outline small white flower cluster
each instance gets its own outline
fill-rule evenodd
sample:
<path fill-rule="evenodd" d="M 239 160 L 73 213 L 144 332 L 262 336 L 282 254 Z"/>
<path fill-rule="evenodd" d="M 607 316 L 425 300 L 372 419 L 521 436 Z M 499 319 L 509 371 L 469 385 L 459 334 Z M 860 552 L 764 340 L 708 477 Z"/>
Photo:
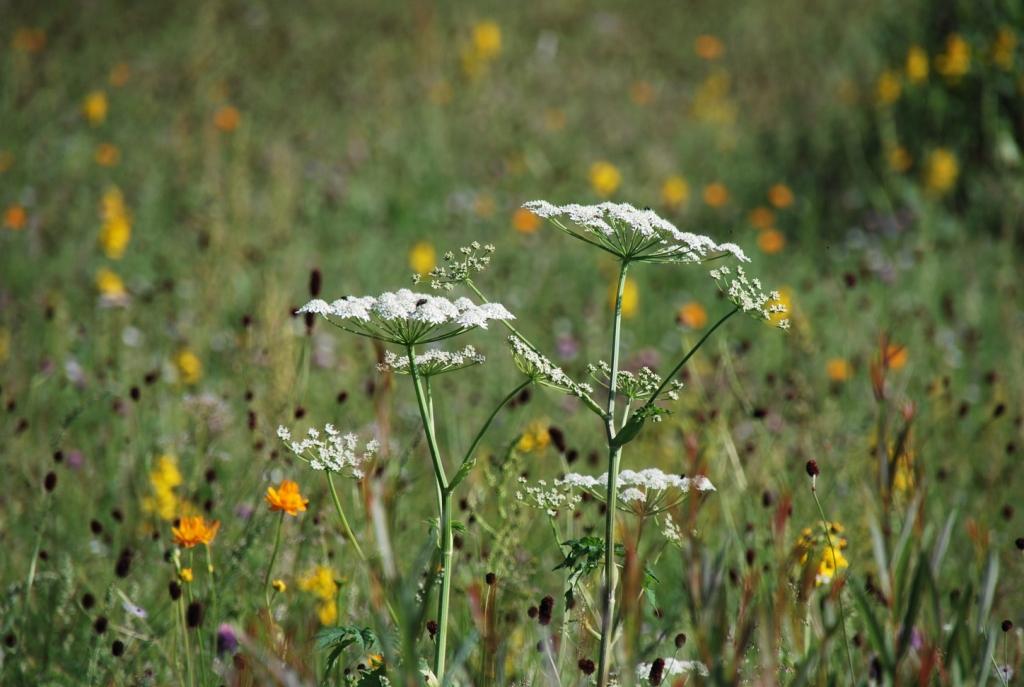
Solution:
<path fill-rule="evenodd" d="M 485 362 L 485 357 L 472 346 L 467 346 L 460 351 L 451 352 L 438 349 L 432 349 L 415 356 L 415 361 L 417 372 L 420 376 L 427 377 L 454 371 Z M 399 374 L 410 374 L 408 356 L 397 354 L 391 351 L 386 351 L 384 361 L 378 364 L 378 370 L 382 372 L 390 371 Z"/>
<path fill-rule="evenodd" d="M 703 677 L 709 676 L 709 670 L 703 663 L 696 661 L 675 659 L 675 658 L 664 658 L 664 663 L 663 676 L 667 678 L 675 675 L 695 673 Z M 650 684 L 649 678 L 653 663 L 640 663 L 636 669 L 637 680 L 646 684 Z"/>
<path fill-rule="evenodd" d="M 593 389 L 589 384 L 574 382 L 564 371 L 531 347 L 517 335 L 511 335 L 509 340 L 514 361 L 520 371 L 538 383 L 562 390 L 577 396 L 591 395 Z"/>
<path fill-rule="evenodd" d="M 629 204 L 607 202 L 595 205 L 571 204 L 560 206 L 541 200 L 526 202 L 524 208 L 537 215 L 557 222 L 557 218 L 564 216 L 620 254 L 639 259 L 650 259 L 686 263 L 693 263 L 724 254 L 731 254 L 743 262 L 749 261 L 743 250 L 733 243 L 719 244 L 707 236 L 681 231 L 670 222 L 660 217 L 650 209 L 639 209 Z"/>
<path fill-rule="evenodd" d="M 324 426 L 323 434 L 315 428 L 309 428 L 305 438 L 295 442 L 288 427 L 280 426 L 277 431 L 278 437 L 299 457 L 307 462 L 315 470 L 342 473 L 346 472 L 359 480 L 366 475 L 361 466 L 375 457 L 379 449 L 379 442 L 372 440 L 368 441 L 361 452 L 358 449 L 358 436 L 352 433 L 341 434 L 331 423 Z"/>
<path fill-rule="evenodd" d="M 459 249 L 459 253 L 462 257 L 458 259 L 455 253 L 451 251 L 446 252 L 442 257 L 444 264 L 434 267 L 429 274 L 431 287 L 435 289 L 453 290 L 455 284 L 462 283 L 471 278 L 473 274 L 482 272 L 489 266 L 491 258 L 490 254 L 495 251 L 495 246 L 491 244 L 482 245 L 475 241 L 468 246 L 464 246 Z M 422 277 L 417 274 L 412 276 L 414 285 L 420 283 Z"/>
<path fill-rule="evenodd" d="M 661 383 L 661 379 L 655 371 L 645 366 L 635 373 L 624 370 L 618 371 L 616 386 L 618 393 L 629 399 L 640 399 L 649 397 L 657 390 Z M 608 387 L 610 382 L 611 368 L 605 361 L 598 361 L 597 364 L 588 365 L 588 373 L 603 386 Z M 673 399 L 677 396 L 674 391 L 669 394 L 674 394 Z"/>
<path fill-rule="evenodd" d="M 765 292 L 759 278 L 748 278 L 741 266 L 736 268 L 735 277 L 728 266 L 723 266 L 709 271 L 711 277 L 730 300 L 744 311 L 767 321 L 772 321 L 774 315 L 786 313 L 786 307 L 780 301 L 781 297 L 778 291 Z M 780 329 L 789 329 L 789 319 L 779 319 L 776 324 Z"/>
<path fill-rule="evenodd" d="M 561 487 L 556 479 L 554 487 L 548 487 L 546 480 L 539 480 L 536 486 L 529 485 L 526 477 L 519 477 L 520 488 L 515 495 L 518 501 L 543 511 L 552 517 L 556 516 L 560 510 L 572 510 L 576 508 L 582 499 L 581 495 Z"/>
<path fill-rule="evenodd" d="M 490 320 L 511 320 L 515 317 L 500 303 L 476 304 L 464 296 L 453 301 L 443 297 L 413 292 L 407 288 L 394 292 L 386 292 L 377 297 L 344 297 L 331 303 L 316 298 L 299 309 L 299 314 L 308 312 L 321 315 L 328 319 L 337 318 L 356 328 L 356 333 L 395 343 L 408 344 L 443 339 L 475 327 L 486 328 Z M 439 327 L 448 327 L 448 331 L 436 332 Z"/>
<path fill-rule="evenodd" d="M 656 468 L 649 468 L 640 471 L 624 470 L 619 473 L 619 500 L 626 504 L 657 503 L 666 492 L 673 489 L 685 494 L 693 488 L 701 492 L 714 491 L 715 487 L 706 476 L 691 478 L 666 473 Z M 608 472 L 597 477 L 576 473 L 568 473 L 564 478 L 555 481 L 556 486 L 587 490 L 600 499 L 604 498 L 608 484 Z"/>

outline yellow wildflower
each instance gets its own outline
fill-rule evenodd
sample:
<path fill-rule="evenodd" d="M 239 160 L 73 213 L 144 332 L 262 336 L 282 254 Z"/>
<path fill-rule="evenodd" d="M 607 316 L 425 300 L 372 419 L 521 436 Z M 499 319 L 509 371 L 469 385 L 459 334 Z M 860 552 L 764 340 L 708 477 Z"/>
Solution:
<path fill-rule="evenodd" d="M 894 70 L 887 69 L 882 72 L 877 81 L 876 86 L 876 102 L 881 105 L 885 106 L 893 103 L 899 98 L 902 88 L 898 74 Z"/>
<path fill-rule="evenodd" d="M 168 521 L 173 520 L 182 509 L 182 504 L 174 491 L 182 482 L 182 477 L 177 465 L 177 460 L 172 454 L 165 454 L 157 458 L 154 468 L 149 472 L 149 481 L 154 495 L 143 500 L 143 511 L 154 513 L 161 519 Z"/>
<path fill-rule="evenodd" d="M 632 318 L 637 313 L 639 302 L 639 289 L 635 280 L 631 277 L 627 277 L 623 286 L 623 290 L 621 302 L 621 313 L 624 318 Z M 609 287 L 609 299 L 610 307 L 614 310 L 617 293 L 617 282 L 613 282 Z"/>
<path fill-rule="evenodd" d="M 322 602 L 317 605 L 317 615 L 320 623 L 325 626 L 329 626 L 336 623 L 338 616 L 336 603 L 333 601 L 329 602 Z"/>
<path fill-rule="evenodd" d="M 830 583 L 839 569 L 844 569 L 849 567 L 849 563 L 837 544 L 834 548 L 826 543 L 818 569 L 816 579 L 816 584 L 820 585 Z"/>
<path fill-rule="evenodd" d="M 89 93 L 84 100 L 82 106 L 83 115 L 91 125 L 96 126 L 103 123 L 106 118 L 108 110 L 108 104 L 107 97 L 104 91 L 100 90 L 96 90 Z"/>
<path fill-rule="evenodd" d="M 97 164 L 101 166 L 108 167 L 115 166 L 118 162 L 120 158 L 120 152 L 117 146 L 109 143 L 101 143 L 95 148 L 94 159 Z"/>
<path fill-rule="evenodd" d="M 127 296 L 127 292 L 124 283 L 118 274 L 108 268 L 103 267 L 97 272 L 95 281 L 97 289 L 102 299 L 107 302 L 114 303 L 125 300 Z"/>
<path fill-rule="evenodd" d="M 8 206 L 4 213 L 4 225 L 8 230 L 17 231 L 23 229 L 27 221 L 27 212 L 24 207 L 19 204 L 15 204 Z"/>
<path fill-rule="evenodd" d="M 436 265 L 436 251 L 434 247 L 430 242 L 425 241 L 421 241 L 414 244 L 409 253 L 409 265 L 416 274 L 421 275 L 429 273 Z"/>
<path fill-rule="evenodd" d="M 992 59 L 995 64 L 1004 70 L 1009 71 L 1013 68 L 1014 56 L 1017 44 L 1017 37 L 1013 30 L 1007 26 L 1002 26 L 998 31 L 992 47 Z"/>
<path fill-rule="evenodd" d="M 904 367 L 908 360 L 908 352 L 906 346 L 895 344 L 888 344 L 885 353 L 886 362 L 889 369 L 898 370 Z"/>
<path fill-rule="evenodd" d="M 938 148 L 931 152 L 926 161 L 924 175 L 925 188 L 934 195 L 942 195 L 948 192 L 955 186 L 959 172 L 958 160 L 953 152 L 944 148 Z"/>
<path fill-rule="evenodd" d="M 676 208 L 683 205 L 688 201 L 690 193 L 690 189 L 689 185 L 685 179 L 678 175 L 674 175 L 667 178 L 663 183 L 661 189 L 661 197 L 664 204 L 671 208 Z"/>
<path fill-rule="evenodd" d="M 780 304 L 785 307 L 785 312 L 773 312 L 769 318 L 770 323 L 776 325 L 781 321 L 785 319 L 793 320 L 792 290 L 787 287 L 782 287 L 778 289 L 779 293 L 779 299 L 772 301 L 767 305 Z"/>
<path fill-rule="evenodd" d="M 539 217 L 525 208 L 519 208 L 513 213 L 512 224 L 516 231 L 526 234 L 531 234 L 535 232 L 540 228 L 541 222 Z"/>
<path fill-rule="evenodd" d="M 908 80 L 912 83 L 919 83 L 927 79 L 929 72 L 929 60 L 927 52 L 920 46 L 914 45 L 909 48 L 906 58 L 905 65 L 905 70 Z"/>
<path fill-rule="evenodd" d="M 549 425 L 546 421 L 540 420 L 536 420 L 530 424 L 527 428 L 521 435 L 516 445 L 516 449 L 521 452 L 525 453 L 544 450 L 550 443 Z"/>
<path fill-rule="evenodd" d="M 194 580 L 194 576 L 192 568 L 182 568 L 179 573 L 179 578 L 182 582 L 187 583 L 192 583 Z"/>
<path fill-rule="evenodd" d="M 677 322 L 682 325 L 691 329 L 698 329 L 702 328 L 706 325 L 708 318 L 706 310 L 700 302 L 690 301 L 681 306 L 677 314 Z"/>
<path fill-rule="evenodd" d="M 727 187 L 723 184 L 719 182 L 714 182 L 704 187 L 703 192 L 703 199 L 706 204 L 713 208 L 719 208 L 725 205 L 729 199 L 729 193 Z"/>
<path fill-rule="evenodd" d="M 103 221 L 100 232 L 99 240 L 107 257 L 111 259 L 119 259 L 123 256 L 131 237 L 132 228 L 130 215 L 126 207 L 123 196 L 119 188 L 112 186 L 103 195 L 101 205 L 101 213 Z"/>
<path fill-rule="evenodd" d="M 898 145 L 894 145 L 888 148 L 887 155 L 887 161 L 889 166 L 894 172 L 901 173 L 905 172 L 912 166 L 912 159 L 905 147 Z"/>
<path fill-rule="evenodd" d="M 188 385 L 194 385 L 202 378 L 202 362 L 194 352 L 187 348 L 183 348 L 174 356 L 174 364 L 178 372 L 181 381 Z"/>
<path fill-rule="evenodd" d="M 760 249 L 767 254 L 773 254 L 782 250 L 786 242 L 785 237 L 781 232 L 774 228 L 770 228 L 759 233 L 757 242 Z"/>
<path fill-rule="evenodd" d="M 274 579 L 271 584 L 272 588 L 279 593 L 284 593 L 287 589 L 287 585 L 284 580 L 280 579 Z"/>
<path fill-rule="evenodd" d="M 300 590 L 312 594 L 320 600 L 333 601 L 338 591 L 338 585 L 335 579 L 333 571 L 328 567 L 321 565 L 317 565 L 298 579 L 297 583 Z"/>
<path fill-rule="evenodd" d="M 612 195 L 618 188 L 621 182 L 621 175 L 618 169 L 611 163 L 607 161 L 599 161 L 592 164 L 589 170 L 589 177 L 590 183 L 593 189 L 598 195 L 606 197 Z"/>
<path fill-rule="evenodd" d="M 826 364 L 826 372 L 829 379 L 835 382 L 842 382 L 848 380 L 852 374 L 851 366 L 847 360 L 843 358 L 830 358 Z"/>
<path fill-rule="evenodd" d="M 379 653 L 376 653 L 368 655 L 366 662 L 370 669 L 374 670 L 381 667 L 384 663 L 384 658 L 383 654 Z"/>
<path fill-rule="evenodd" d="M 971 52 L 970 46 L 959 34 L 953 33 L 947 37 L 945 48 L 944 52 L 935 57 L 935 67 L 939 73 L 951 80 L 956 80 L 968 73 L 970 68 Z"/>
<path fill-rule="evenodd" d="M 893 486 L 894 490 L 900 493 L 906 493 L 912 490 L 915 485 L 915 475 L 913 466 L 914 460 L 914 455 L 912 451 L 906 451 L 897 458 L 893 478 Z"/>
<path fill-rule="evenodd" d="M 475 55 L 482 60 L 492 60 L 500 54 L 502 46 L 502 36 L 500 27 L 496 22 L 487 20 L 476 23 L 472 29 L 472 44 Z"/>

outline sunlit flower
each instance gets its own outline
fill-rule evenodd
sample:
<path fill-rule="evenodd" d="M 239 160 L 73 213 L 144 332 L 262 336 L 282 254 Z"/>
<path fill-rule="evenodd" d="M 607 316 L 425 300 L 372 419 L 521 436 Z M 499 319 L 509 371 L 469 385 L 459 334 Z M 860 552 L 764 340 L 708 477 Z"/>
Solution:
<path fill-rule="evenodd" d="M 12 47 L 15 51 L 30 54 L 34 54 L 42 51 L 46 45 L 46 35 L 43 29 L 23 27 L 16 30 L 12 40 Z"/>
<path fill-rule="evenodd" d="M 925 162 L 924 181 L 926 189 L 934 195 L 942 195 L 948 192 L 955 186 L 959 173 L 959 166 L 956 155 L 950 150 L 945 148 L 937 148 L 930 153 Z"/>
<path fill-rule="evenodd" d="M 496 22 L 488 20 L 479 22 L 474 25 L 472 29 L 472 43 L 474 51 L 479 58 L 485 60 L 492 60 L 500 54 L 502 46 L 502 36 L 500 27 Z"/>
<path fill-rule="evenodd" d="M 839 522 L 825 522 L 824 526 L 828 531 L 827 535 L 820 527 L 803 529 L 796 543 L 796 552 L 800 565 L 805 565 L 814 560 L 810 557 L 820 550 L 821 556 L 816 567 L 815 583 L 820 586 L 831 582 L 838 570 L 849 567 L 849 563 L 841 551 L 846 549 L 848 544 L 846 539 L 843 535 L 845 529 Z"/>
<path fill-rule="evenodd" d="M 826 363 L 826 374 L 831 381 L 838 382 L 842 382 L 848 380 L 852 373 L 851 367 L 848 361 L 843 358 L 831 358 Z"/>
<path fill-rule="evenodd" d="M 900 145 L 893 145 L 888 148 L 886 157 L 889 166 L 894 172 L 901 173 L 905 172 L 912 166 L 912 159 L 906 148 Z"/>
<path fill-rule="evenodd" d="M 906 346 L 895 344 L 888 344 L 885 351 L 886 365 L 889 369 L 898 370 L 904 367 L 908 361 L 908 351 Z"/>
<path fill-rule="evenodd" d="M 877 103 L 884 106 L 894 103 L 899 97 L 901 93 L 902 87 L 899 76 L 894 70 L 887 69 L 882 72 L 877 81 L 875 91 Z"/>
<path fill-rule="evenodd" d="M 4 213 L 4 227 L 13 231 L 18 231 L 23 229 L 26 224 L 28 215 L 26 209 L 19 204 L 14 204 L 7 207 Z"/>
<path fill-rule="evenodd" d="M 592 164 L 589 170 L 589 180 L 593 189 L 598 195 L 606 197 L 611 195 L 618 189 L 621 182 L 621 175 L 618 169 L 611 163 L 607 161 L 599 161 Z"/>
<path fill-rule="evenodd" d="M 683 326 L 693 329 L 699 329 L 704 327 L 707 323 L 708 318 L 706 310 L 700 302 L 690 301 L 681 306 L 677 314 L 677 322 Z"/>
<path fill-rule="evenodd" d="M 549 359 L 531 347 L 517 335 L 511 335 L 509 339 L 513 359 L 518 369 L 535 383 L 553 388 L 582 397 L 592 393 L 592 387 L 588 384 L 575 382 L 560 368 L 552 363 Z"/>
<path fill-rule="evenodd" d="M 335 579 L 333 571 L 328 566 L 318 565 L 311 569 L 304 575 L 297 579 L 297 585 L 300 590 L 311 594 L 322 601 L 334 601 L 339 587 Z"/>
<path fill-rule="evenodd" d="M 233 132 L 239 126 L 241 118 L 239 110 L 231 105 L 223 105 L 214 114 L 213 121 L 216 128 L 225 133 Z"/>
<path fill-rule="evenodd" d="M 782 209 L 786 208 L 792 205 L 795 199 L 792 190 L 786 185 L 782 183 L 776 183 L 768 190 L 768 197 L 769 201 L 775 208 Z"/>
<path fill-rule="evenodd" d="M 185 567 L 181 569 L 179 573 L 179 579 L 186 584 L 194 582 L 194 574 L 192 568 Z"/>
<path fill-rule="evenodd" d="M 992 59 L 995 64 L 1004 70 L 1008 71 L 1012 69 L 1014 61 L 1014 57 L 1018 40 L 1014 31 L 1008 26 L 1001 26 L 998 31 L 992 46 Z"/>
<path fill-rule="evenodd" d="M 723 184 L 719 182 L 715 182 L 705 186 L 703 190 L 703 201 L 710 207 L 715 208 L 719 208 L 725 205 L 729 199 L 729 193 L 727 187 Z"/>
<path fill-rule="evenodd" d="M 513 227 L 520 233 L 529 234 L 535 233 L 541 227 L 541 221 L 539 217 L 525 208 L 520 207 L 513 213 L 512 220 Z"/>
<path fill-rule="evenodd" d="M 116 88 L 120 88 L 127 84 L 131 76 L 132 71 L 130 65 L 125 62 L 119 62 L 112 67 L 108 77 L 108 81 L 111 86 Z"/>
<path fill-rule="evenodd" d="M 768 254 L 773 254 L 782 250 L 786 243 L 785 236 L 777 229 L 772 228 L 759 232 L 757 241 L 759 248 L 764 252 Z"/>
<path fill-rule="evenodd" d="M 654 95 L 654 89 L 650 82 L 644 80 L 634 81 L 630 88 L 630 97 L 633 103 L 639 106 L 646 106 L 652 102 Z"/>
<path fill-rule="evenodd" d="M 177 352 L 173 361 L 182 382 L 188 385 L 194 385 L 201 379 L 203 370 L 202 362 L 194 352 L 187 348 L 183 348 Z"/>
<path fill-rule="evenodd" d="M 115 186 L 107 189 L 102 198 L 101 209 L 102 223 L 99 236 L 99 241 L 107 257 L 114 260 L 122 258 L 131 237 L 132 228 L 130 215 L 126 207 L 122 192 Z"/>
<path fill-rule="evenodd" d="M 199 544 L 209 545 L 215 538 L 220 526 L 220 521 L 207 522 L 202 515 L 191 517 L 183 517 L 179 519 L 179 524 L 171 529 L 175 543 L 179 546 L 186 548 L 191 548 Z"/>
<path fill-rule="evenodd" d="M 284 479 L 276 489 L 272 486 L 267 487 L 266 499 L 271 511 L 280 511 L 296 517 L 300 512 L 304 512 L 308 503 L 308 499 L 303 498 L 299 490 L 299 486 L 296 482 Z"/>
<path fill-rule="evenodd" d="M 94 154 L 94 159 L 97 164 L 101 166 L 108 167 L 115 166 L 118 162 L 120 158 L 120 152 L 117 146 L 109 143 L 101 143 L 96 148 Z"/>
<path fill-rule="evenodd" d="M 436 265 L 436 251 L 434 247 L 430 242 L 424 241 L 420 241 L 413 245 L 409 253 L 409 265 L 416 274 L 428 274 Z"/>
<path fill-rule="evenodd" d="M 756 318 L 768 321 L 783 329 L 787 329 L 790 323 L 785 314 L 789 311 L 788 297 L 780 291 L 765 291 L 759 279 L 748 277 L 742 266 L 733 269 L 726 265 L 710 270 L 709 275 L 730 300 L 741 310 Z"/>
<path fill-rule="evenodd" d="M 439 349 L 431 349 L 414 357 L 417 374 L 422 377 L 430 377 L 456 371 L 485 362 L 485 357 L 472 346 L 466 346 L 460 351 L 447 351 Z M 407 355 L 400 355 L 388 350 L 385 354 L 384 361 L 378 364 L 378 369 L 383 372 L 387 371 L 399 374 L 410 374 L 410 363 Z"/>
<path fill-rule="evenodd" d="M 101 90 L 96 90 L 89 93 L 85 98 L 82 105 L 82 111 L 84 116 L 89 123 L 94 126 L 101 125 L 106 118 L 108 111 L 108 101 L 105 92 Z"/>
<path fill-rule="evenodd" d="M 722 41 L 714 35 L 706 34 L 702 34 L 695 39 L 694 50 L 698 57 L 705 60 L 715 60 L 720 58 L 724 53 L 725 47 Z"/>
<path fill-rule="evenodd" d="M 272 588 L 278 593 L 284 593 L 287 589 L 287 585 L 284 580 L 278 578 L 273 580 L 271 584 Z"/>
<path fill-rule="evenodd" d="M 971 54 L 970 46 L 963 37 L 953 32 L 947 38 L 944 52 L 936 56 L 935 61 L 936 70 L 942 75 L 951 80 L 956 80 L 968 73 L 970 68 Z"/>
<path fill-rule="evenodd" d="M 104 267 L 97 271 L 95 281 L 96 287 L 100 294 L 101 299 L 106 303 L 112 305 L 121 304 L 125 302 L 127 298 L 127 290 L 120 276 L 109 268 Z"/>
<path fill-rule="evenodd" d="M 685 179 L 678 175 L 674 175 L 667 178 L 663 183 L 661 189 L 661 197 L 664 204 L 671 208 L 676 208 L 683 205 L 688 201 L 690 193 L 690 189 L 689 185 Z"/>
<path fill-rule="evenodd" d="M 762 206 L 758 206 L 751 211 L 748 215 L 748 221 L 753 227 L 759 230 L 765 230 L 773 227 L 775 220 L 775 213 L 769 208 Z"/>
<path fill-rule="evenodd" d="M 914 45 L 909 48 L 905 62 L 905 70 L 907 78 L 911 83 L 920 83 L 928 78 L 929 70 L 929 58 L 927 52 L 920 46 Z"/>
<path fill-rule="evenodd" d="M 816 584 L 821 585 L 831 582 L 838 570 L 848 568 L 849 564 L 839 547 L 834 547 L 825 546 L 817 572 L 816 579 Z"/>
<path fill-rule="evenodd" d="M 516 449 L 521 452 L 526 453 L 540 451 L 546 448 L 550 443 L 549 425 L 546 421 L 540 420 L 535 420 L 524 430 L 516 444 Z"/>
<path fill-rule="evenodd" d="M 145 512 L 156 514 L 160 519 L 169 521 L 180 515 L 186 515 L 178 511 L 182 510 L 182 505 L 174 489 L 182 484 L 182 477 L 177 465 L 177 460 L 172 454 L 165 454 L 158 457 L 153 468 L 149 474 L 149 480 L 153 495 L 144 499 L 142 505 Z"/>
<path fill-rule="evenodd" d="M 632 318 L 636 314 L 639 303 L 639 288 L 635 280 L 631 277 L 627 277 L 623 286 L 621 302 L 621 313 L 624 318 Z M 609 287 L 609 297 L 610 307 L 614 309 L 617 295 L 617 283 L 612 283 Z"/>
<path fill-rule="evenodd" d="M 342 433 L 331 424 L 326 424 L 322 432 L 311 427 L 304 438 L 300 440 L 293 440 L 290 430 L 282 426 L 277 429 L 278 437 L 286 444 L 291 451 L 308 463 L 312 469 L 341 473 L 347 473 L 360 480 L 364 476 L 363 465 L 373 460 L 379 449 L 379 444 L 375 439 L 367 442 L 362 451 L 358 450 L 358 436 L 353 433 Z"/>

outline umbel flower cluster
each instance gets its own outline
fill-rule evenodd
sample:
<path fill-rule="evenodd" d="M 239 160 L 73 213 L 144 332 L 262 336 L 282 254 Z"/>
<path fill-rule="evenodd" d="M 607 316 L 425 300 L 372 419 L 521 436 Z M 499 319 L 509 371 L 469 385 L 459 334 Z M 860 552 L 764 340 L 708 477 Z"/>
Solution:
<path fill-rule="evenodd" d="M 475 365 L 484 363 L 486 358 L 472 346 L 468 345 L 459 351 L 446 351 L 439 349 L 432 349 L 414 356 L 414 361 L 418 374 L 424 377 L 428 377 L 456 371 Z M 408 357 L 399 355 L 390 350 L 385 352 L 384 361 L 377 365 L 380 372 L 393 372 L 397 374 L 410 374 L 410 362 Z"/>
<path fill-rule="evenodd" d="M 546 357 L 537 351 L 517 335 L 511 335 L 509 339 L 513 360 L 520 371 L 534 382 L 578 396 L 588 396 L 593 393 L 593 388 L 588 384 L 575 382 L 559 367 L 555 365 Z"/>
<path fill-rule="evenodd" d="M 735 276 L 729 266 L 722 266 L 712 270 L 708 273 L 731 301 L 744 312 L 768 321 L 776 321 L 777 326 L 782 329 L 789 329 L 789 319 L 779 319 L 786 311 L 785 305 L 781 303 L 781 294 L 777 291 L 765 291 L 759 279 L 747 277 L 742 266 L 736 267 Z"/>
<path fill-rule="evenodd" d="M 648 468 L 640 471 L 622 470 L 618 476 L 619 491 L 617 495 L 618 505 L 638 514 L 652 515 L 673 507 L 692 489 L 702 492 L 715 491 L 715 487 L 707 477 L 701 475 L 693 478 L 666 473 L 656 468 Z M 520 478 L 520 487 L 516 494 L 517 499 L 524 504 L 544 511 L 552 517 L 562 510 L 575 508 L 582 499 L 582 494 L 586 493 L 600 502 L 606 500 L 609 473 L 594 476 L 577 473 L 568 473 L 562 478 L 554 480 L 550 487 L 545 480 L 538 481 L 536 485 L 530 485 L 525 478 Z"/>
<path fill-rule="evenodd" d="M 322 432 L 311 427 L 304 438 L 297 441 L 293 440 L 290 430 L 283 426 L 278 427 L 277 435 L 293 453 L 306 462 L 314 470 L 348 474 L 358 479 L 364 476 L 363 465 L 373 460 L 379 449 L 379 443 L 374 439 L 366 442 L 362 451 L 358 449 L 359 440 L 357 435 L 353 433 L 342 434 L 331 424 L 326 424 Z"/>
<path fill-rule="evenodd" d="M 338 327 L 355 334 L 403 345 L 430 343 L 452 337 L 474 328 L 486 328 L 491 320 L 506 321 L 513 320 L 514 316 L 500 303 L 476 304 L 464 296 L 453 301 L 443 297 L 413 292 L 407 288 L 394 292 L 387 292 L 375 297 L 370 296 L 358 297 L 346 296 L 329 303 L 321 299 L 314 299 L 303 306 L 298 312 L 319 314 Z"/>

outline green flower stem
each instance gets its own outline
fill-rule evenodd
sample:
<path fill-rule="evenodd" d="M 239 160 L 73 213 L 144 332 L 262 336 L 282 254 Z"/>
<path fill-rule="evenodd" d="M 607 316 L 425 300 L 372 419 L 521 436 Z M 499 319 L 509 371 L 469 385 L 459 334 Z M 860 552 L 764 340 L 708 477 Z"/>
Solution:
<path fill-rule="evenodd" d="M 328 484 L 333 503 L 343 529 L 348 539 L 351 543 L 361 561 L 365 564 L 367 559 L 350 526 L 339 499 L 336 488 L 333 481 L 333 474 L 329 471 L 325 471 Z"/>
<path fill-rule="evenodd" d="M 473 440 L 462 461 L 463 465 L 472 459 L 479 444 L 495 418 L 502 408 L 517 396 L 521 391 L 532 383 L 532 379 L 527 379 L 520 384 L 504 397 L 494 409 L 479 430 Z"/>
<path fill-rule="evenodd" d="M 421 384 L 421 378 L 415 360 L 415 353 L 414 346 L 408 344 L 407 353 L 410 365 L 410 374 L 412 378 L 422 422 L 426 435 L 436 481 L 442 494 L 447 490 L 448 484 L 436 439 L 432 418 L 424 390 Z"/>
<path fill-rule="evenodd" d="M 608 465 L 608 481 L 606 497 L 605 532 L 605 558 L 598 682 L 598 687 L 607 687 L 609 678 L 613 629 L 614 602 L 617 572 L 614 559 L 615 541 L 615 520 L 619 473 L 622 450 L 621 446 L 612 446 L 615 435 L 615 408 L 621 337 L 622 300 L 629 262 L 624 259 L 621 263 L 616 295 L 613 324 L 611 357 L 606 418 L 607 439 L 610 447 Z"/>
<path fill-rule="evenodd" d="M 842 589 L 839 589 L 837 595 L 838 605 L 840 613 L 840 623 L 847 657 L 849 665 L 851 684 L 859 684 L 857 678 L 849 642 L 847 634 L 845 614 L 842 597 Z M 812 483 L 811 493 L 818 510 L 829 547 L 833 557 L 832 561 L 835 569 L 836 576 L 838 577 L 838 558 L 833 543 L 828 522 L 816 492 L 814 484 Z"/>
<path fill-rule="evenodd" d="M 281 539 L 282 528 L 285 515 L 285 511 L 281 511 L 276 528 L 275 541 L 273 551 L 264 578 L 263 583 L 266 607 L 269 615 L 271 614 L 270 603 L 270 580 L 274 564 L 279 551 Z"/>

